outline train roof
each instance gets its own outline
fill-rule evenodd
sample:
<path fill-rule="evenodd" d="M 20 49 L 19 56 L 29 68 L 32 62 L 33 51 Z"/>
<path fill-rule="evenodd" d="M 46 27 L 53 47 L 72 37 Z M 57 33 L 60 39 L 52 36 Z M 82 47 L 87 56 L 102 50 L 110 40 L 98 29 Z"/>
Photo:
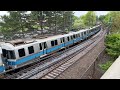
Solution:
<path fill-rule="evenodd" d="M 33 45 L 39 43 L 45 42 L 50 40 L 54 40 L 59 38 L 66 37 L 70 35 L 76 34 L 82 32 L 86 31 L 87 30 L 91 30 L 89 29 L 82 29 L 82 30 L 75 32 L 71 32 L 67 34 L 59 35 L 52 36 L 42 39 L 33 39 L 28 41 L 18 40 L 9 41 L 1 44 L 1 46 L 3 49 L 12 50 L 17 49 L 15 48 L 20 48 Z M 96 28 L 98 26 L 97 24 Z M 93 28 L 95 28 L 94 26 Z M 92 29 L 92 28 L 91 27 L 91 29 Z"/>
<path fill-rule="evenodd" d="M 42 39 L 38 39 L 26 40 L 16 40 L 8 41 L 4 43 L 1 44 L 1 47 L 4 48 L 9 49 L 7 50 L 11 49 L 14 49 L 18 47 L 19 48 L 20 47 L 32 45 L 38 43 L 44 42 L 47 41 L 52 40 L 63 37 L 62 35 L 55 35 L 57 36 L 53 36 L 46 38 Z"/>

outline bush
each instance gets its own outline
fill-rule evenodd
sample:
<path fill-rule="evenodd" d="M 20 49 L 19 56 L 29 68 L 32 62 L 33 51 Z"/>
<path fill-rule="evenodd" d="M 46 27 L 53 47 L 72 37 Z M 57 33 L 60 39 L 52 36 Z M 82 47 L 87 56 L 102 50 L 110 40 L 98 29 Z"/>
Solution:
<path fill-rule="evenodd" d="M 112 65 L 113 61 L 107 61 L 106 63 L 102 64 L 99 65 L 102 70 L 105 71 Z"/>

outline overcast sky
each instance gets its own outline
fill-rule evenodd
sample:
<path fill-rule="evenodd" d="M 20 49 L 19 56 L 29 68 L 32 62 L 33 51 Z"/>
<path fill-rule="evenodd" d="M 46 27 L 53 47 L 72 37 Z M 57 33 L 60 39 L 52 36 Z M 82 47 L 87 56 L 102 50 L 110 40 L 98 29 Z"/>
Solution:
<path fill-rule="evenodd" d="M 79 16 L 78 17 L 83 15 L 87 13 L 89 11 L 73 11 L 75 12 L 75 16 Z M 101 15 L 105 15 L 110 11 L 95 11 L 96 15 L 100 16 Z M 6 11 L 0 11 L 0 15 L 3 15 L 8 14 Z"/>
<path fill-rule="evenodd" d="M 89 11 L 73 11 L 76 13 L 74 15 L 79 17 L 80 16 L 81 16 L 87 13 Z M 101 15 L 105 15 L 110 11 L 95 11 L 96 15 L 100 16 Z"/>

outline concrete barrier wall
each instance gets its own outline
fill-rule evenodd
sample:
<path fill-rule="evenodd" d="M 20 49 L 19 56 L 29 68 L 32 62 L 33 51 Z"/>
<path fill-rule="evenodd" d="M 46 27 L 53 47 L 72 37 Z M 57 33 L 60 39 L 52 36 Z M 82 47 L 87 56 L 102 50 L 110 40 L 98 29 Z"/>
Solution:
<path fill-rule="evenodd" d="M 101 78 L 102 79 L 120 79 L 120 55 L 116 60 L 110 67 L 104 74 Z"/>

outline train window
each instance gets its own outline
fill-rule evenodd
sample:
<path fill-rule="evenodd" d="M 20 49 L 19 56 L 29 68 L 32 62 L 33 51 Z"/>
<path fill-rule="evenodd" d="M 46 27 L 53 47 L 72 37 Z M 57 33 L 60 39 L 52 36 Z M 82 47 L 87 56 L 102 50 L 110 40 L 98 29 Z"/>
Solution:
<path fill-rule="evenodd" d="M 51 46 L 54 46 L 54 41 L 51 41 Z"/>
<path fill-rule="evenodd" d="M 75 37 L 76 35 L 76 39 L 78 37 L 76 33 Z"/>
<path fill-rule="evenodd" d="M 68 41 L 70 41 L 69 36 L 67 38 Z"/>
<path fill-rule="evenodd" d="M 58 45 L 58 43 L 56 39 L 55 41 L 55 45 Z"/>
<path fill-rule="evenodd" d="M 86 33 L 87 32 L 84 32 L 84 36 Z"/>
<path fill-rule="evenodd" d="M 77 39 L 78 38 L 78 34 L 76 34 Z"/>
<path fill-rule="evenodd" d="M 71 35 L 71 40 L 73 40 L 73 37 Z"/>
<path fill-rule="evenodd" d="M 41 43 L 39 44 L 40 50 L 42 50 L 42 46 Z"/>
<path fill-rule="evenodd" d="M 74 40 L 75 39 L 75 35 L 73 35 Z"/>
<path fill-rule="evenodd" d="M 63 42 L 62 38 L 61 37 L 60 40 L 62 44 Z"/>
<path fill-rule="evenodd" d="M 47 47 L 47 43 L 45 42 L 42 44 L 44 45 L 44 49 L 48 48 Z"/>
<path fill-rule="evenodd" d="M 25 51 L 23 47 L 22 49 L 20 49 L 18 50 L 19 56 L 20 57 L 26 56 L 25 55 Z"/>
<path fill-rule="evenodd" d="M 63 42 L 65 42 L 64 36 L 63 38 Z"/>
<path fill-rule="evenodd" d="M 81 31 L 81 36 L 82 38 L 83 34 Z"/>
<path fill-rule="evenodd" d="M 31 47 L 28 47 L 29 54 L 30 54 L 34 53 L 34 49 L 33 46 L 29 46 Z"/>
<path fill-rule="evenodd" d="M 7 59 L 15 59 L 15 55 L 14 51 L 8 50 L 7 53 Z"/>

